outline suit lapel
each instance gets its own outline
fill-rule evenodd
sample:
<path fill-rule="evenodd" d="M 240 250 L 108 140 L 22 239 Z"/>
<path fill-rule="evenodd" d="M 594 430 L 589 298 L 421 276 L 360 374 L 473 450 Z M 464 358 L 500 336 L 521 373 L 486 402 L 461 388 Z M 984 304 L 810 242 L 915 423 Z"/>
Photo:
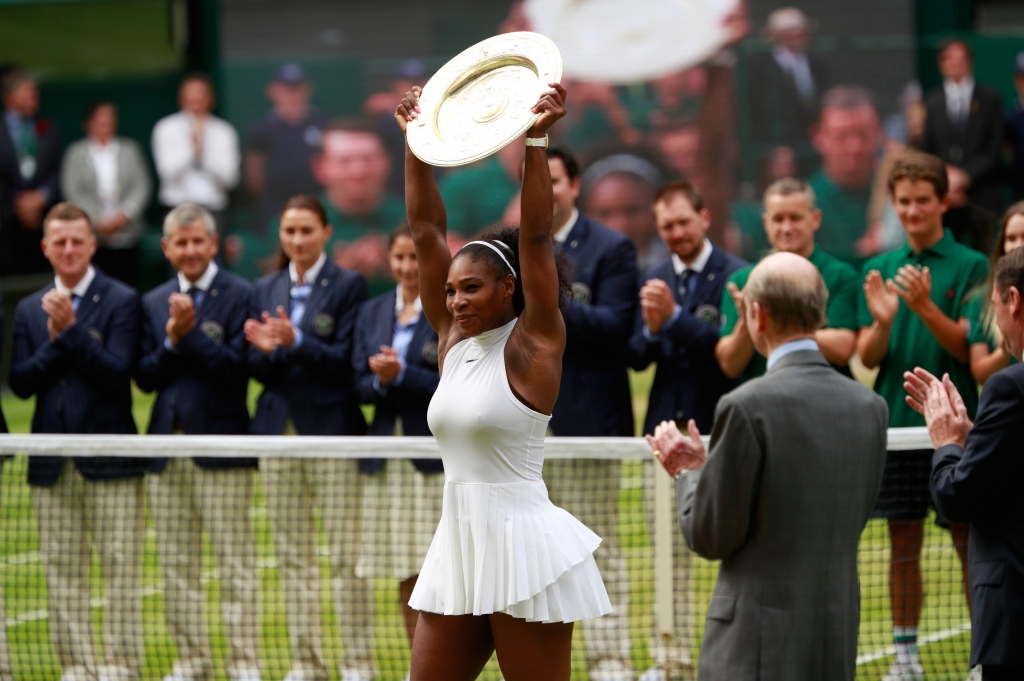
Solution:
<path fill-rule="evenodd" d="M 300 326 L 304 332 L 312 331 L 312 320 L 324 305 L 331 282 L 337 277 L 336 269 L 328 259 L 322 268 L 315 281 L 309 282 L 311 287 L 310 293 Z"/>
<path fill-rule="evenodd" d="M 290 311 L 290 277 L 288 268 L 284 267 L 278 274 L 271 287 L 270 298 L 268 307 L 264 311 L 272 315 L 276 316 L 276 310 L 278 306 L 283 307 L 285 311 Z"/>
<path fill-rule="evenodd" d="M 721 275 L 722 263 L 721 255 L 717 247 L 713 247 L 712 252 L 705 267 L 702 272 L 698 275 L 696 284 L 690 298 L 690 308 L 694 310 L 698 306 L 709 302 L 710 295 L 716 288 L 714 281 Z M 710 301 L 717 308 L 720 301 Z"/>
<path fill-rule="evenodd" d="M 97 269 L 96 274 L 94 279 L 85 293 L 80 299 L 78 308 L 76 312 L 76 323 L 86 323 L 93 314 L 99 305 L 103 303 L 108 285 L 105 276 Z"/>
<path fill-rule="evenodd" d="M 197 324 L 207 320 L 214 316 L 213 314 L 219 307 L 224 296 L 225 276 L 223 270 L 219 270 L 203 297 L 202 303 L 197 310 L 196 318 Z"/>
<path fill-rule="evenodd" d="M 386 295 L 383 304 L 386 309 L 382 309 L 376 319 L 375 338 L 378 341 L 377 346 L 382 345 L 391 345 L 393 338 L 393 334 L 394 324 L 396 317 L 394 313 L 397 297 L 397 292 L 393 290 Z M 377 350 L 376 346 L 373 350 Z"/>

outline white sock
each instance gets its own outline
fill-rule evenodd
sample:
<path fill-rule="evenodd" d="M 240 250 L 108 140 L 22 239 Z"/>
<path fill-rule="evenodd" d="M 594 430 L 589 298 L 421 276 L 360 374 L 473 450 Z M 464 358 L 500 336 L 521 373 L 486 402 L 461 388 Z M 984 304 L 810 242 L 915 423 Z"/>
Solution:
<path fill-rule="evenodd" d="M 918 627 L 904 627 L 894 626 L 893 631 L 896 648 L 896 661 L 901 664 L 918 664 L 918 648 L 917 643 Z"/>

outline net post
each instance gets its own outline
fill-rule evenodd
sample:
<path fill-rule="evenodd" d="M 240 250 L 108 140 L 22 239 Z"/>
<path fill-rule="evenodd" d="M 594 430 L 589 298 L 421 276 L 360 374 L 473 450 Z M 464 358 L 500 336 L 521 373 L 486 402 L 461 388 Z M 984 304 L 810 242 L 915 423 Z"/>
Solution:
<path fill-rule="evenodd" d="M 673 479 L 659 462 L 654 461 L 654 491 L 655 501 L 653 550 L 654 554 L 655 599 L 657 604 L 655 625 L 657 630 L 657 638 L 661 643 L 657 662 L 661 665 L 668 665 L 668 647 L 674 633 L 675 605 L 673 586 L 673 534 L 676 522 L 672 511 Z"/>

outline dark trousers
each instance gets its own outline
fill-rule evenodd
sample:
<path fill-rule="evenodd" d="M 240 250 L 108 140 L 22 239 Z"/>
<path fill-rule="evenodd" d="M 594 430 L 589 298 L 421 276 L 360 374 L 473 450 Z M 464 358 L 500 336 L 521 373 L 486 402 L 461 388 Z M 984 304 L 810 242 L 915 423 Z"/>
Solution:
<path fill-rule="evenodd" d="M 982 677 L 983 681 L 1021 681 L 1024 677 L 1024 667 L 1020 666 L 996 665 L 988 665 L 986 664 L 982 666 Z"/>
<path fill-rule="evenodd" d="M 101 271 L 110 276 L 133 288 L 138 288 L 140 277 L 140 250 L 138 246 L 117 249 L 101 247 L 97 249 L 93 262 Z"/>

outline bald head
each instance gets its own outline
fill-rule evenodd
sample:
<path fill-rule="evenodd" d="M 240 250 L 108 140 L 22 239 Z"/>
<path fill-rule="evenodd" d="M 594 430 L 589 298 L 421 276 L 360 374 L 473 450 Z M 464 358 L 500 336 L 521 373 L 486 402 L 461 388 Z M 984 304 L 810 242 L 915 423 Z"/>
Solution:
<path fill-rule="evenodd" d="M 816 267 L 804 257 L 791 253 L 779 252 L 765 258 L 754 268 L 743 291 L 748 305 L 748 315 L 758 313 L 752 309 L 756 303 L 767 322 L 758 324 L 765 335 L 780 340 L 795 336 L 813 334 L 825 323 L 828 291 Z"/>

